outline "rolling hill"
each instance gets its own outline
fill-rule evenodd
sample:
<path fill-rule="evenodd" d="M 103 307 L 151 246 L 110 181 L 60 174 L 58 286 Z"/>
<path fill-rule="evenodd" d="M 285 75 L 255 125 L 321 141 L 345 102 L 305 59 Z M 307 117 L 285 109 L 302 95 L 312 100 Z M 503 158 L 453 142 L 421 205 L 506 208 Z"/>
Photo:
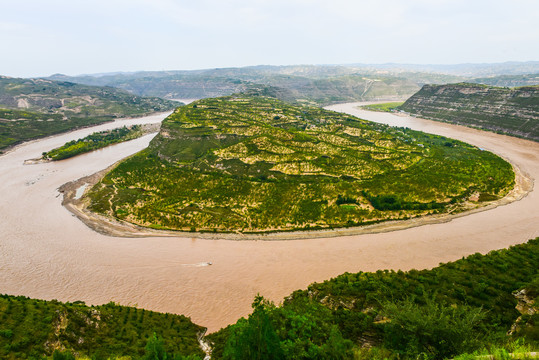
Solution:
<path fill-rule="evenodd" d="M 233 96 L 200 100 L 177 110 L 163 122 L 160 133 L 152 141 L 149 148 L 123 162 L 104 177 L 85 198 L 90 210 L 139 225 L 161 229 L 216 232 L 260 232 L 317 229 L 361 225 L 393 219 L 405 219 L 427 214 L 461 210 L 502 196 L 513 186 L 514 176 L 510 165 L 495 155 L 458 141 L 401 128 L 392 128 L 316 107 L 296 106 L 265 96 L 239 94 Z"/>
<path fill-rule="evenodd" d="M 11 146 L 26 140 L 38 138 L 82 127 L 101 123 L 124 117 L 134 117 L 146 115 L 157 112 L 171 111 L 182 103 L 153 97 L 142 97 L 134 95 L 126 91 L 110 87 L 87 86 L 68 82 L 63 82 L 41 79 L 30 79 L 12 78 L 1 76 L 0 81 L 0 149 Z"/>
<path fill-rule="evenodd" d="M 532 140 L 539 141 L 539 86 L 529 86 L 514 88 L 504 88 L 468 83 L 459 83 L 444 85 L 426 85 L 403 104 L 399 108 L 414 115 L 434 120 L 474 127 L 520 137 Z"/>

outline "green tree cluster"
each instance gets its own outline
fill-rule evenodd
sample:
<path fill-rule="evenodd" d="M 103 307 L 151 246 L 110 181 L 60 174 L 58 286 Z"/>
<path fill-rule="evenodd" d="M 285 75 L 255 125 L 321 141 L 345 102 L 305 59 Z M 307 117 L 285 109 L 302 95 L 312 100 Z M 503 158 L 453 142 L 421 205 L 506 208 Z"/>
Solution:
<path fill-rule="evenodd" d="M 277 307 L 257 298 L 254 306 L 257 310 L 248 318 L 208 336 L 214 344 L 213 359 L 220 359 L 246 349 L 256 349 L 260 342 L 275 345 L 275 334 L 279 341 L 279 349 L 275 351 L 286 359 L 443 359 L 493 348 L 510 348 L 515 340 L 525 342 L 531 350 L 539 350 L 539 315 L 525 316 L 516 311 L 517 300 L 514 295 L 516 290 L 526 289 L 527 297 L 538 300 L 539 289 L 539 237 L 526 243 L 484 255 L 476 254 L 428 270 L 360 272 L 355 274 L 346 273 L 328 281 L 313 284 L 306 290 L 299 290 L 286 298 L 282 306 Z M 238 336 L 245 333 L 255 333 L 262 320 L 268 335 L 260 337 L 242 337 L 242 342 L 238 342 Z M 508 332 L 520 316 L 519 330 L 508 336 Z"/>

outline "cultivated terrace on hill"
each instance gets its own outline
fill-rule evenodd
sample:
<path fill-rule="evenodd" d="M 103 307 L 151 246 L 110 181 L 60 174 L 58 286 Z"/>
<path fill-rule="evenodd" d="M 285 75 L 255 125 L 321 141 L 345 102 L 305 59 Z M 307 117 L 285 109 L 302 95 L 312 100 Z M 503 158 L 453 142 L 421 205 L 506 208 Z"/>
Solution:
<path fill-rule="evenodd" d="M 293 106 L 270 97 L 240 94 L 233 96 L 201 100 L 178 109 L 164 121 L 160 132 L 147 149 L 122 162 L 90 190 L 85 199 L 90 210 L 143 226 L 162 229 L 215 232 L 243 232 L 248 233 L 355 226 L 393 219 L 405 219 L 432 213 L 453 212 L 504 196 L 513 185 L 515 179 L 510 165 L 495 155 L 458 141 L 401 128 L 393 128 L 318 108 Z"/>
<path fill-rule="evenodd" d="M 415 115 L 434 120 L 474 127 L 521 137 L 539 142 L 539 86 L 529 86 L 514 88 L 502 88 L 477 84 L 459 83 L 444 85 L 426 85 L 403 104 L 400 109 Z"/>
<path fill-rule="evenodd" d="M 124 90 L 107 87 L 90 86 L 42 79 L 27 79 L 13 78 L 0 76 L 0 149 L 28 140 L 42 137 L 86 126 L 114 120 L 115 118 L 141 116 L 153 113 L 171 110 L 182 104 L 178 102 L 157 98 L 149 98 L 133 95 Z"/>

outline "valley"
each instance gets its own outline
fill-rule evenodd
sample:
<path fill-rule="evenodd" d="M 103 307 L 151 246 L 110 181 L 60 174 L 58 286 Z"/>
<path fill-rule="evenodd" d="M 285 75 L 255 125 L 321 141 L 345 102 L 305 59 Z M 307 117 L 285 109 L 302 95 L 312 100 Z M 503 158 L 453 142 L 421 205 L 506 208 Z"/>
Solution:
<path fill-rule="evenodd" d="M 252 300 L 257 293 L 278 302 L 293 291 L 346 272 L 373 271 L 380 269 L 397 269 L 428 268 L 477 252 L 483 253 L 523 242 L 538 236 L 538 196 L 531 183 L 524 184 L 530 192 L 519 201 L 441 223 L 382 233 L 347 236 L 346 230 L 335 230 L 334 237 L 285 241 L 232 241 L 220 239 L 199 239 L 186 236 L 164 237 L 126 238 L 104 236 L 88 228 L 61 205 L 61 198 L 56 189 L 67 182 L 93 174 L 147 146 L 152 135 L 61 161 L 34 165 L 23 165 L 24 160 L 37 157 L 44 151 L 106 128 L 140 123 L 141 119 L 132 119 L 36 141 L 20 145 L 0 158 L 3 170 L 0 192 L 11 208 L 2 208 L 1 225 L 4 230 L 4 240 L 0 256 L 4 278 L 2 291 L 9 294 L 67 301 L 82 300 L 89 304 L 101 304 L 113 301 L 126 305 L 135 304 L 146 309 L 190 316 L 193 322 L 214 331 L 250 313 Z M 331 110 L 339 110 L 366 119 L 458 139 L 498 154 L 519 168 L 526 177 L 537 179 L 539 175 L 539 147 L 538 143 L 453 125 L 386 113 L 370 112 L 358 109 L 359 103 L 332 106 Z M 162 121 L 163 115 L 143 119 L 148 123 Z"/>

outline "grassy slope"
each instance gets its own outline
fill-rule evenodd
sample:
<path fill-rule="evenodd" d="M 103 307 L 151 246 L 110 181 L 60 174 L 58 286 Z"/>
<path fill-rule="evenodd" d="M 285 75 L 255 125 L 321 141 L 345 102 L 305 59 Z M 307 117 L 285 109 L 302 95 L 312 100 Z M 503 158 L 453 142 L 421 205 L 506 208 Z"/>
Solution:
<path fill-rule="evenodd" d="M 389 271 L 347 273 L 321 283 L 312 284 L 305 290 L 299 290 L 287 297 L 281 307 L 268 307 L 266 311 L 273 330 L 278 337 L 280 346 L 286 354 L 304 353 L 303 358 L 318 358 L 312 354 L 324 353 L 324 345 L 335 342 L 336 336 L 331 340 L 330 331 L 341 336 L 342 358 L 349 358 L 354 351 L 359 358 L 383 357 L 395 358 L 399 353 L 402 359 L 418 356 L 403 349 L 405 338 L 399 343 L 392 342 L 390 330 L 391 323 L 383 309 L 386 302 L 397 304 L 411 300 L 420 309 L 425 309 L 430 299 L 434 298 L 436 303 L 449 309 L 465 309 L 482 312 L 483 318 L 474 328 L 471 334 L 477 341 L 467 347 L 467 351 L 479 350 L 490 345 L 502 345 L 512 339 L 505 334 L 521 314 L 515 309 L 517 301 L 512 292 L 527 287 L 529 296 L 537 302 L 539 278 L 539 238 L 524 244 L 493 252 L 486 255 L 475 254 L 457 261 L 443 264 L 431 270 Z M 520 329 L 511 338 L 525 337 L 535 349 L 539 348 L 539 313 L 532 316 L 523 317 Z M 245 320 L 240 320 L 237 325 L 225 328 L 209 336 L 214 343 L 213 358 L 218 359 L 222 357 L 225 345 L 233 333 L 245 326 Z M 437 326 L 447 320 L 431 313 L 432 329 L 413 328 L 403 329 L 402 333 L 409 331 L 418 331 L 414 336 L 421 342 L 434 333 Z M 366 343 L 373 347 L 370 353 L 359 348 Z M 457 333 L 459 328 L 448 331 L 446 341 L 450 341 L 449 337 Z M 443 347 L 443 342 L 434 346 Z"/>
<path fill-rule="evenodd" d="M 87 306 L 82 303 L 63 303 L 56 301 L 47 301 L 4 295 L 0 295 L 0 359 L 21 359 L 32 358 L 37 359 L 43 356 L 49 356 L 57 349 L 62 350 L 67 349 L 78 355 L 95 356 L 100 359 L 105 359 L 109 356 L 129 356 L 136 359 L 144 355 L 144 348 L 148 340 L 154 333 L 164 340 L 164 347 L 167 352 L 184 355 L 194 354 L 204 355 L 198 345 L 197 335 L 205 329 L 192 323 L 189 318 L 179 315 L 159 313 L 136 308 L 116 305 L 112 303 L 100 306 Z"/>
<path fill-rule="evenodd" d="M 503 195 L 512 184 L 514 178 L 510 165 L 498 157 L 460 142 L 405 129 L 392 128 L 318 108 L 292 106 L 272 98 L 240 95 L 231 97 L 203 100 L 179 109 L 164 121 L 160 134 L 154 139 L 148 149 L 123 162 L 90 191 L 93 210 L 146 226 L 172 229 L 214 231 L 243 231 L 248 232 L 341 227 L 396 218 L 406 218 L 434 212 L 454 210 L 473 193 L 482 193 L 484 197 Z"/>
<path fill-rule="evenodd" d="M 462 83 L 445 85 L 425 85 L 421 90 L 406 101 L 400 108 L 415 115 L 435 120 L 459 124 L 499 132 L 532 140 L 539 141 L 539 86 L 532 86 L 509 89 L 483 85 Z"/>
<path fill-rule="evenodd" d="M 123 90 L 107 87 L 98 87 L 39 79 L 24 79 L 0 77 L 0 149 L 19 143 L 26 140 L 38 138 L 85 126 L 93 125 L 123 117 L 141 116 L 156 112 L 172 110 L 182 103 L 156 98 L 145 98 L 131 94 Z"/>

